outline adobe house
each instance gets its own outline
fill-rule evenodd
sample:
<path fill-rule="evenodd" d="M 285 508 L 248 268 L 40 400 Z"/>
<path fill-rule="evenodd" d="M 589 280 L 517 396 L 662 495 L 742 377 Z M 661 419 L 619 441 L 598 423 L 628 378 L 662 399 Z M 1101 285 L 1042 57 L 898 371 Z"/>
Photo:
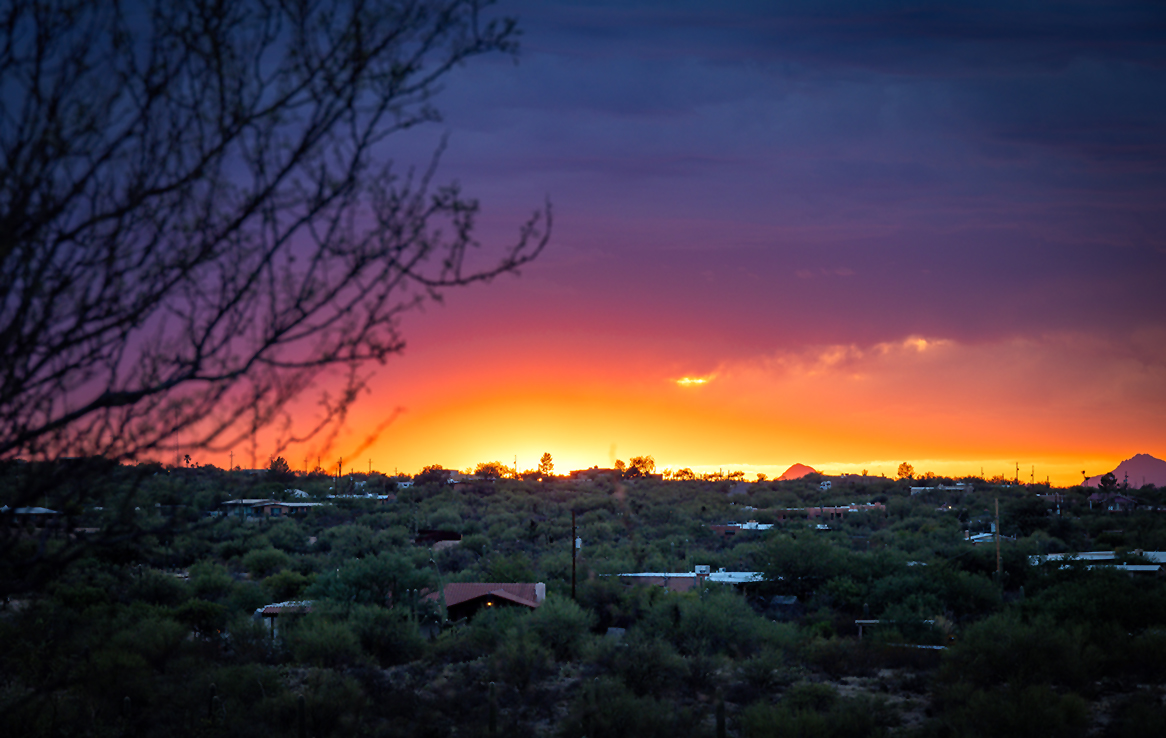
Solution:
<path fill-rule="evenodd" d="M 526 607 L 533 610 L 540 606 L 545 599 L 546 592 L 544 583 L 451 583 L 444 586 L 444 596 L 448 620 L 453 621 L 472 618 L 477 612 L 484 608 L 505 607 Z M 440 593 L 432 592 L 424 596 L 423 600 L 439 602 Z"/>

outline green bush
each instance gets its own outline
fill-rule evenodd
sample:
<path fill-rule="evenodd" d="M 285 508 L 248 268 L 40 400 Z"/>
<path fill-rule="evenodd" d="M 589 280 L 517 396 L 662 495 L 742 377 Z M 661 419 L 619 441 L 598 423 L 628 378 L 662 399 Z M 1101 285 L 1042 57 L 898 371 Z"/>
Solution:
<path fill-rule="evenodd" d="M 1075 738 L 1087 735 L 1090 722 L 1089 704 L 1077 694 L 1056 692 L 1046 685 L 1016 682 L 1006 686 L 966 690 L 964 684 L 943 692 L 936 704 L 940 711 L 938 722 L 942 731 L 957 738 Z"/>
<path fill-rule="evenodd" d="M 219 600 L 224 599 L 230 595 L 235 583 L 227 569 L 222 565 L 207 561 L 203 561 L 192 565 L 189 569 L 189 584 L 194 595 L 202 600 Z"/>
<path fill-rule="evenodd" d="M 264 579 L 262 584 L 272 601 L 277 602 L 292 600 L 299 597 L 312 580 L 300 573 L 286 569 Z"/>
<path fill-rule="evenodd" d="M 261 579 L 267 577 L 276 572 L 287 567 L 290 563 L 290 557 L 282 551 L 272 547 L 250 550 L 242 559 L 242 566 L 256 579 Z"/>
<path fill-rule="evenodd" d="M 571 599 L 552 594 L 531 614 L 526 625 L 552 653 L 557 661 L 567 661 L 577 659 L 590 635 L 590 630 L 596 619 L 593 614 L 582 609 Z"/>
<path fill-rule="evenodd" d="M 601 677 L 584 686 L 572 705 L 568 717 L 562 724 L 560 735 L 564 738 L 673 738 L 677 736 L 701 736 L 709 733 L 702 720 L 688 709 L 680 709 L 651 697 L 631 694 L 619 681 Z"/>
<path fill-rule="evenodd" d="M 741 717 L 741 735 L 747 738 L 874 738 L 886 735 L 889 728 L 897 726 L 900 721 L 898 715 L 885 701 L 863 697 L 843 699 L 825 689 L 826 685 L 807 685 L 798 690 L 797 694 L 788 694 L 777 706 L 762 702 L 752 704 L 743 711 Z"/>
<path fill-rule="evenodd" d="M 334 668 L 341 668 L 353 665 L 364 659 L 359 639 L 350 627 L 343 623 L 337 622 L 310 614 L 291 627 L 287 627 L 284 636 L 296 661 L 317 667 Z"/>
<path fill-rule="evenodd" d="M 752 610 L 741 596 L 730 590 L 710 589 L 702 595 L 693 593 L 670 596 L 657 601 L 645 618 L 645 626 L 664 635 L 682 655 L 717 654 L 739 657 L 752 654 L 780 633 Z"/>
<path fill-rule="evenodd" d="M 634 629 L 622 640 L 617 642 L 606 639 L 596 645 L 593 659 L 615 674 L 637 695 L 662 695 L 674 689 L 687 675 L 687 664 L 672 645 L 646 629 Z"/>
<path fill-rule="evenodd" d="M 409 662 L 419 657 L 424 650 L 424 642 L 416 625 L 403 610 L 396 608 L 390 610 L 376 606 L 358 605 L 348 613 L 347 623 L 357 637 L 364 652 L 373 658 L 383 667 Z"/>

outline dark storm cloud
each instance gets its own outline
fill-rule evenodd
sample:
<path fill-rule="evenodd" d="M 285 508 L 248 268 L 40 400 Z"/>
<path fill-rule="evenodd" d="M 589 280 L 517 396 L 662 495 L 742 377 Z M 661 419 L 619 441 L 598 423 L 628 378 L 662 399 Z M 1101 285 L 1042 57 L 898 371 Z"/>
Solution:
<path fill-rule="evenodd" d="M 638 310 L 667 332 L 669 320 L 728 336 L 774 341 L 825 332 L 849 340 L 880 340 L 917 331 L 962 338 L 1062 330 L 1106 331 L 1164 319 L 1139 297 L 1166 278 L 1166 9 L 1151 3 L 978 3 L 956 8 L 947 3 L 528 3 L 502 3 L 501 11 L 517 13 L 526 31 L 520 64 L 496 60 L 468 67 L 441 99 L 453 137 L 447 163 L 469 181 L 482 183 L 485 205 L 518 210 L 548 190 L 558 206 L 558 251 L 538 267 L 543 277 L 592 296 L 599 305 L 625 306 L 632 292 Z"/>

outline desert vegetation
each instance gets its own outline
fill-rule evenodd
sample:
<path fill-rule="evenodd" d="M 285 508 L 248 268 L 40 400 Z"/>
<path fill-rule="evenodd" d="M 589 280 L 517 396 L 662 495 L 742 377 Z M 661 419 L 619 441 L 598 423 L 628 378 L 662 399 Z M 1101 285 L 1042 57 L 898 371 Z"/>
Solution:
<path fill-rule="evenodd" d="M 521 735 L 578 736 L 1160 735 L 1166 724 L 1166 588 L 1158 574 L 1136 575 L 1072 561 L 1033 565 L 1030 555 L 1111 548 L 1121 561 L 1138 562 L 1140 550 L 1166 550 L 1166 528 L 1154 510 L 1116 514 L 1090 509 L 1083 489 L 1061 490 L 1060 514 L 1033 489 L 972 480 L 971 488 L 912 493 L 906 481 L 851 476 L 822 491 L 815 476 L 788 482 L 609 480 L 423 482 L 404 489 L 380 475 L 308 475 L 98 464 L 45 505 L 66 515 L 44 526 L 5 518 L 10 554 L 2 564 L 7 596 L 0 617 L 0 717 L 5 735 Z M 545 582 L 548 596 L 539 608 L 491 608 L 466 621 L 444 622 L 439 604 L 423 596 L 449 582 Z M 617 573 L 693 571 L 695 565 L 762 573 L 764 581 L 738 586 L 708 582 L 686 593 L 627 583 Z M 248 520 L 214 515 L 229 498 L 288 498 L 295 487 L 322 504 L 299 518 Z M 60 477 L 53 465 L 10 462 L 4 466 L 2 495 L 17 499 L 36 478 Z M 825 521 L 790 508 L 869 502 L 886 506 Z M 998 566 L 994 545 L 973 546 L 964 535 L 989 527 L 997 498 L 1004 541 Z M 253 613 L 268 603 L 311 600 L 310 612 L 281 616 L 277 628 Z M 432 548 L 414 543 L 418 529 L 456 531 L 461 542 Z M 709 525 L 750 520 L 774 527 L 725 537 Z M 572 599 L 571 514 L 581 540 Z M 389 498 L 333 497 L 339 481 L 342 491 L 385 490 Z M 1162 502 L 1160 490 L 1147 487 L 1136 494 L 1152 506 Z"/>

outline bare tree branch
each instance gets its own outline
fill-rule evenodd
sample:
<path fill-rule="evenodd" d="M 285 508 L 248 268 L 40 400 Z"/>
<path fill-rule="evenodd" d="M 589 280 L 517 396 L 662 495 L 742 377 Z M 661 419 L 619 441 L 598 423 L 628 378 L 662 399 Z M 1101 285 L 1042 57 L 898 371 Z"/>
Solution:
<path fill-rule="evenodd" d="M 0 2 L 0 347 L 0 459 L 96 455 L 124 461 L 157 452 L 182 435 L 186 447 L 222 448 L 284 418 L 288 407 L 325 371 L 339 367 L 347 379 L 339 394 L 321 397 L 323 422 L 291 432 L 301 439 L 342 417 L 367 378 L 358 368 L 402 351 L 401 315 L 445 290 L 516 271 L 547 244 L 551 215 L 548 203 L 521 226 L 517 239 L 483 268 L 468 266 L 478 204 L 455 185 L 434 185 L 440 149 L 425 171 L 399 173 L 382 157 L 387 136 L 438 118 L 429 101 L 438 84 L 454 67 L 479 53 L 516 53 L 517 29 L 510 18 L 486 20 L 479 0 L 267 2 L 101 2 L 90 0 L 26 3 Z"/>

